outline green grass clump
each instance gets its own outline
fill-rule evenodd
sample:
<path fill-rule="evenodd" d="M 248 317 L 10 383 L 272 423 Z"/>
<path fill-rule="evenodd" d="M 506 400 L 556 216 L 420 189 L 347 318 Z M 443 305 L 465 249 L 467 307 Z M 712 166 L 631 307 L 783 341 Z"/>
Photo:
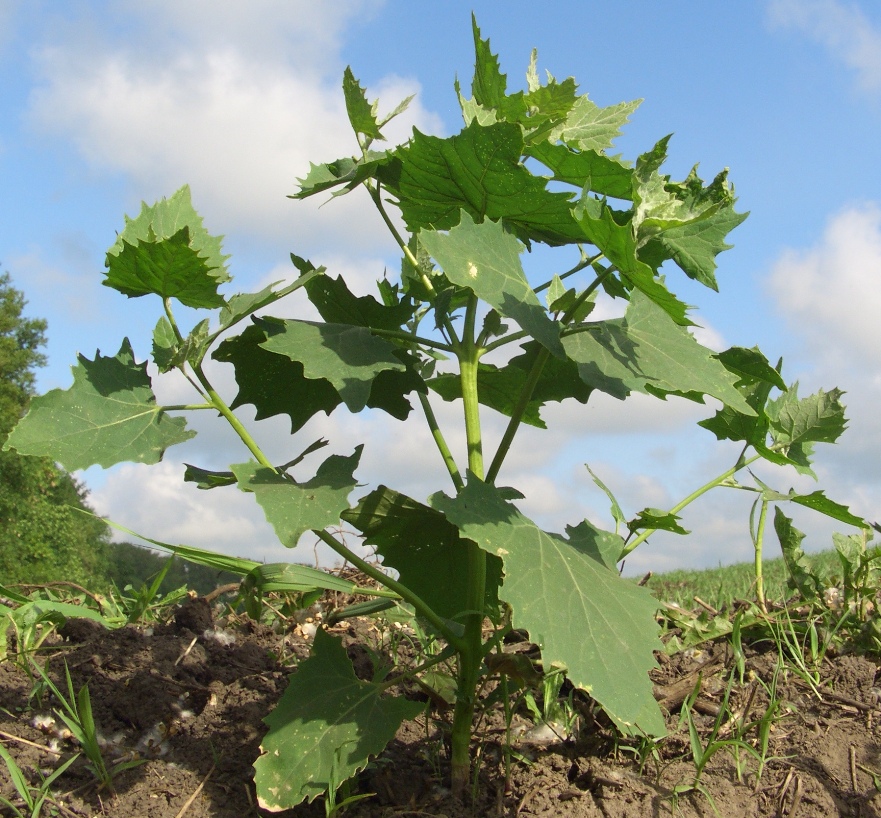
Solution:
<path fill-rule="evenodd" d="M 751 561 L 732 565 L 700 570 L 676 570 L 652 576 L 646 584 L 656 598 L 665 603 L 675 603 L 686 609 L 695 608 L 695 596 L 718 610 L 727 606 L 736 600 L 755 600 L 755 567 Z M 767 599 L 782 602 L 794 593 L 787 584 L 788 576 L 783 558 L 764 561 L 764 579 Z M 817 576 L 841 577 L 841 565 L 837 552 L 831 549 L 806 556 Z"/>

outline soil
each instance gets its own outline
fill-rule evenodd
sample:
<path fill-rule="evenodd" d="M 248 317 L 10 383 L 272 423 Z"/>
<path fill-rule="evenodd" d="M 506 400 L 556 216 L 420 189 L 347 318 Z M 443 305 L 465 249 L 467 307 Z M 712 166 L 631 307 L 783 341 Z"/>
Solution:
<path fill-rule="evenodd" d="M 475 730 L 476 788 L 469 805 L 455 800 L 448 789 L 448 748 L 443 737 L 451 715 L 441 700 L 413 687 L 405 695 L 426 700 L 425 716 L 403 725 L 392 744 L 357 778 L 354 791 L 374 794 L 344 811 L 351 818 L 390 816 L 435 818 L 569 816 L 579 818 L 657 816 L 769 816 L 812 818 L 881 816 L 881 741 L 877 660 L 846 654 L 826 658 L 816 690 L 793 672 L 777 672 L 777 650 L 761 644 L 748 648 L 744 677 L 730 685 L 729 710 L 744 723 L 757 722 L 767 713 L 767 759 L 759 777 L 759 764 L 746 750 L 720 749 L 706 762 L 697 785 L 688 727 L 679 723 L 683 700 L 700 684 L 700 693 L 690 710 L 697 736 L 706 747 L 735 665 L 729 644 L 719 642 L 669 657 L 661 653 L 654 677 L 656 696 L 669 713 L 669 735 L 653 747 L 617 739 L 602 714 L 582 693 L 572 694 L 581 727 L 573 737 L 535 728 L 524 712 L 515 715 L 510 773 L 506 776 L 504 719 L 489 707 Z M 105 758 L 141 762 L 114 775 L 112 788 L 99 789 L 81 757 L 57 781 L 42 815 L 130 818 L 245 818 L 270 815 L 256 807 L 252 766 L 266 728 L 261 719 L 277 701 L 296 662 L 309 655 L 311 624 L 289 617 L 284 628 L 265 626 L 192 597 L 167 622 L 110 631 L 88 620 L 71 620 L 47 640 L 40 654 L 57 686 L 65 691 L 64 661 L 77 691 L 87 682 L 95 719 L 105 742 Z M 36 718 L 59 706 L 15 660 L 14 643 L 7 661 L 0 663 L 0 738 L 31 784 L 48 774 L 76 749 L 71 740 Z M 352 619 L 327 628 L 343 641 L 360 677 L 370 678 L 373 665 L 363 642 L 377 646 L 381 633 L 371 620 Z M 321 799 L 278 815 L 293 818 L 326 815 Z M 0 763 L 0 793 L 17 800 L 6 768 Z M 731 739 L 737 722 L 724 719 L 716 738 Z M 753 747 L 759 742 L 760 725 L 753 725 L 742 738 Z M 776 682 L 778 709 L 770 713 L 767 689 Z M 512 651 L 530 647 L 513 642 Z"/>

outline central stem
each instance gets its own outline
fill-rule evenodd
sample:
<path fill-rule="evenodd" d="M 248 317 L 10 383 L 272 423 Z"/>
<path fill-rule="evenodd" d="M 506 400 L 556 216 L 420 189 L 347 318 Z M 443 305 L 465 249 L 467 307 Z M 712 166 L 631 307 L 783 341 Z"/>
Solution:
<path fill-rule="evenodd" d="M 483 652 L 482 630 L 485 610 L 487 554 L 473 542 L 467 541 L 467 607 L 464 620 L 464 643 L 460 651 L 457 678 L 457 696 L 452 725 L 452 770 L 451 781 L 453 793 L 458 797 L 463 797 L 467 789 L 471 768 L 470 747 L 477 688 L 481 672 Z M 468 454 L 469 478 L 482 480 L 484 476 L 483 456 L 478 395 L 478 363 L 482 351 L 475 341 L 477 298 L 472 295 L 467 306 L 461 341 L 457 351 L 459 361 Z"/>

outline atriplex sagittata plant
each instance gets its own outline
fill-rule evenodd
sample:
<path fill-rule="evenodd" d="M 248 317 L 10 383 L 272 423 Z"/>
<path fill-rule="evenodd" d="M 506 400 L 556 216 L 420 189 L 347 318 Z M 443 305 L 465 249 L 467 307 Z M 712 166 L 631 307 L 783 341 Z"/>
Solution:
<path fill-rule="evenodd" d="M 156 464 L 169 446 L 191 439 L 183 413 L 207 410 L 222 414 L 252 457 L 220 473 L 188 466 L 184 478 L 206 489 L 251 491 L 286 547 L 309 532 L 381 585 L 373 594 L 403 600 L 456 658 L 456 695 L 451 730 L 453 790 L 463 795 L 469 781 L 472 725 L 480 679 L 510 628 L 525 629 L 541 648 L 544 667 L 564 666 L 572 684 L 589 692 L 623 733 L 659 735 L 666 731 L 648 675 L 658 643 L 655 602 L 646 590 L 620 578 L 616 563 L 657 528 L 683 532 L 675 512 L 714 485 L 733 485 L 733 475 L 758 457 L 809 472 L 812 443 L 835 440 L 845 427 L 838 389 L 800 399 L 757 349 L 734 347 L 718 354 L 695 341 L 687 308 L 666 285 L 675 268 L 715 291 L 716 255 L 729 247 L 725 236 L 742 221 L 725 170 L 706 185 L 694 170 L 680 183 L 661 173 L 668 137 L 630 163 L 606 153 L 638 102 L 599 107 L 568 80 L 540 79 L 533 53 L 525 91 L 508 92 L 506 77 L 475 24 L 476 68 L 469 99 L 456 84 L 465 126 L 447 139 L 419 133 L 397 149 L 376 150 L 384 127 L 407 103 L 380 119 L 349 68 L 342 79 L 346 106 L 357 141 L 357 155 L 311 167 L 293 199 L 358 192 L 378 210 L 402 256 L 400 277 L 378 281 L 379 298 L 353 295 L 344 280 L 292 253 L 296 277 L 254 293 L 222 295 L 218 288 L 230 280 L 219 237 L 207 233 L 185 187 L 127 221 L 106 257 L 105 284 L 130 297 L 159 295 L 164 311 L 153 332 L 152 360 L 160 373 L 183 372 L 199 397 L 191 405 L 157 406 L 145 363 L 138 363 L 127 337 L 115 356 L 78 357 L 72 388 L 38 397 L 7 443 L 23 454 L 50 455 L 70 470 L 129 461 Z M 700 401 L 709 394 L 725 406 L 703 424 L 719 438 L 741 441 L 744 450 L 732 469 L 667 513 L 647 508 L 627 523 L 614 501 L 615 522 L 627 524 L 628 538 L 581 521 L 561 534 L 545 532 L 517 509 L 518 490 L 496 484 L 522 424 L 545 428 L 539 409 L 550 400 L 587 402 L 595 390 L 623 400 L 635 392 Z M 312 656 L 298 668 L 282 701 L 266 720 L 270 728 L 255 767 L 260 805 L 282 811 L 359 772 L 422 705 L 390 694 L 392 683 L 358 681 L 340 641 L 319 629 Z M 233 410 L 253 403 L 257 419 L 288 414 L 294 434 L 317 412 L 379 410 L 403 421 L 415 406 L 427 419 L 448 483 L 425 502 L 383 485 L 350 502 L 362 449 L 327 457 L 304 482 L 287 473 L 324 442 L 293 460 L 263 451 Z M 430 394 L 462 402 L 467 448 L 464 461 L 452 450 L 432 408 Z M 533 283 L 520 260 L 537 244 L 559 249 L 577 263 Z M 323 321 L 269 318 L 264 311 L 294 293 L 309 298 Z M 359 531 L 397 579 L 356 555 L 333 531 L 342 520 Z M 238 394 L 222 397 L 205 370 L 207 355 L 234 367 Z M 486 450 L 480 414 L 488 409 L 509 418 L 498 448 Z M 338 578 L 289 566 L 296 588 L 349 586 Z M 600 291 L 627 303 L 623 318 L 590 319 Z M 214 313 L 186 331 L 175 318 L 173 302 Z M 816 492 L 806 504 L 860 525 L 861 521 Z"/>

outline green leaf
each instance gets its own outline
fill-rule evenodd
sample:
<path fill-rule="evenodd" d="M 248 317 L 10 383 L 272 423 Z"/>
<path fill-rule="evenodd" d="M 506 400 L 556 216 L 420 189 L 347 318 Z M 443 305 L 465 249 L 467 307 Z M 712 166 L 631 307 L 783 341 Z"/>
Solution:
<path fill-rule="evenodd" d="M 178 342 L 170 323 L 163 315 L 158 322 L 153 334 L 153 358 L 160 372 L 164 373 L 181 366 L 187 362 L 194 364 L 200 362 L 211 342 L 209 335 L 209 318 L 199 322 L 182 342 Z"/>
<path fill-rule="evenodd" d="M 265 349 L 261 346 L 269 337 L 266 324 L 258 323 L 248 327 L 241 335 L 223 341 L 211 356 L 216 360 L 233 364 L 239 392 L 230 407 L 234 409 L 247 403 L 256 407 L 256 419 L 260 420 L 280 414 L 287 414 L 291 420 L 291 433 L 298 431 L 316 414 L 321 411 L 328 415 L 343 401 L 330 382 L 324 379 L 310 379 L 305 376 L 303 364 Z"/>
<path fill-rule="evenodd" d="M 580 150 L 588 150 L 603 151 L 610 147 L 615 139 L 620 135 L 622 126 L 628 121 L 630 116 L 640 104 L 641 100 L 621 103 L 603 108 L 596 105 L 586 94 L 576 100 L 564 122 L 552 130 L 548 138 L 551 143 L 561 141 Z"/>
<path fill-rule="evenodd" d="M 368 103 L 365 92 L 348 65 L 344 72 L 343 85 L 344 99 L 349 120 L 356 134 L 363 134 L 373 139 L 384 140 L 385 138 L 380 131 L 376 116 L 377 103 Z"/>
<path fill-rule="evenodd" d="M 550 318 L 526 279 L 519 257 L 523 247 L 520 241 L 505 231 L 501 224 L 488 220 L 476 225 L 468 213 L 463 210 L 459 225 L 451 229 L 448 234 L 425 230 L 420 232 L 418 239 L 443 269 L 450 281 L 459 286 L 467 287 L 501 314 L 516 321 L 521 327 L 556 356 L 562 358 L 564 354 L 559 335 L 559 326 Z"/>
<path fill-rule="evenodd" d="M 618 158 L 608 157 L 596 150 L 575 151 L 565 144 L 555 144 L 544 141 L 526 147 L 526 153 L 546 165 L 553 173 L 553 180 L 575 186 L 581 191 L 588 191 L 604 196 L 627 200 L 632 199 L 632 186 L 633 168 Z"/>
<path fill-rule="evenodd" d="M 262 348 L 302 364 L 305 377 L 314 380 L 324 379 L 332 385 L 350 411 L 359 413 L 367 404 L 373 382 L 378 374 L 386 370 L 405 371 L 406 367 L 395 355 L 395 346 L 373 335 L 367 328 L 343 324 L 317 323 L 308 321 L 267 319 L 257 322 L 267 330 L 267 339 L 260 344 Z"/>
<path fill-rule="evenodd" d="M 188 464 L 185 464 L 184 482 L 189 482 L 196 483 L 198 488 L 204 490 L 227 486 L 235 485 L 237 481 L 233 471 L 212 471 Z"/>
<path fill-rule="evenodd" d="M 770 422 L 770 432 L 776 454 L 782 456 L 801 473 L 816 477 L 810 466 L 814 442 L 835 443 L 846 428 L 845 408 L 840 402 L 840 398 L 844 393 L 837 388 L 827 392 L 820 390 L 815 394 L 802 399 L 798 398 L 798 383 L 794 383 L 780 398 L 768 402 L 766 412 Z"/>
<path fill-rule="evenodd" d="M 376 177 L 385 166 L 392 162 L 393 153 L 389 152 L 368 151 L 366 158 L 357 159 L 349 157 L 344 157 L 333 162 L 316 165 L 310 162 L 310 170 L 306 177 L 298 180 L 299 186 L 298 192 L 288 197 L 295 199 L 304 199 L 316 194 L 342 185 L 343 190 L 333 193 L 334 197 L 347 194 L 362 184 L 365 180 Z"/>
<path fill-rule="evenodd" d="M 328 276 L 322 276 L 309 282 L 306 286 L 309 299 L 327 323 L 342 324 L 388 330 L 398 330 L 413 317 L 416 307 L 409 298 L 405 298 L 393 307 L 380 303 L 371 295 L 356 297 L 349 289 L 342 277 L 332 278 Z"/>
<path fill-rule="evenodd" d="M 864 519 L 851 513 L 848 507 L 838 503 L 825 496 L 824 492 L 819 490 L 808 494 L 797 494 L 792 489 L 786 498 L 795 503 L 814 510 L 832 518 L 859 528 L 865 528 L 869 527 Z"/>
<path fill-rule="evenodd" d="M 738 375 L 743 383 L 766 382 L 785 392 L 787 387 L 780 374 L 779 369 L 771 366 L 768 360 L 757 347 L 750 349 L 734 346 L 720 353 L 716 356 L 728 370 Z"/>
<path fill-rule="evenodd" d="M 642 294 L 634 292 L 624 319 L 614 319 L 589 325 L 591 330 L 565 336 L 563 342 L 569 357 L 578 363 L 581 376 L 589 385 L 623 399 L 633 390 L 659 395 L 674 393 L 694 400 L 696 395 L 710 395 L 746 415 L 756 414 L 735 386 L 737 379 L 715 356 L 712 351 L 700 345 L 686 329 L 675 324 L 664 311 Z"/>
<path fill-rule="evenodd" d="M 784 560 L 789 576 L 789 584 L 807 599 L 815 598 L 822 590 L 820 582 L 811 570 L 810 564 L 800 545 L 806 535 L 791 525 L 793 521 L 782 512 L 779 507 L 775 505 L 774 527 L 780 543 Z"/>
<path fill-rule="evenodd" d="M 597 549 L 587 549 L 583 543 L 584 529 L 575 529 L 571 540 L 543 531 L 500 496 L 499 490 L 470 474 L 466 487 L 454 499 L 442 494 L 433 495 L 430 502 L 458 527 L 462 535 L 504 561 L 505 579 L 499 595 L 511 606 L 513 626 L 528 629 L 531 639 L 541 647 L 545 668 L 557 662 L 566 667 L 568 678 L 598 701 L 621 730 L 630 733 L 665 734 L 664 721 L 652 694 L 652 684 L 647 672 L 655 665 L 653 651 L 660 647 L 654 615 L 658 604 L 647 591 L 622 578 L 597 558 Z"/>
<path fill-rule="evenodd" d="M 503 122 L 484 127 L 475 121 L 458 134 L 446 139 L 425 135 L 416 130 L 409 145 L 399 149 L 394 174 L 391 166 L 382 177 L 388 190 L 396 195 L 407 227 L 413 233 L 426 226 L 436 230 L 448 230 L 460 222 L 460 211 L 467 211 L 474 221 L 503 220 L 524 241 L 539 241 L 554 245 L 583 241 L 585 237 L 571 214 L 571 193 L 548 192 L 547 180 L 533 175 L 521 162 L 524 145 L 522 130 L 517 124 Z"/>
<path fill-rule="evenodd" d="M 115 357 L 105 357 L 97 353 L 94 362 L 79 354 L 77 365 L 72 368 L 74 383 L 69 390 L 55 389 L 44 395 L 32 399 L 28 413 L 9 436 L 4 448 L 13 448 L 22 454 L 52 457 L 71 472 L 98 464 L 105 468 L 121 462 L 130 461 L 150 464 L 159 462 L 168 447 L 194 437 L 196 432 L 188 431 L 184 418 L 171 418 L 157 406 L 145 364 L 136 364 L 130 343 L 126 337 Z"/>
<path fill-rule="evenodd" d="M 254 593 L 267 594 L 271 592 L 298 593 L 305 593 L 320 589 L 335 591 L 346 594 L 354 594 L 358 589 L 357 584 L 334 574 L 304 565 L 287 563 L 275 563 L 271 564 L 262 564 L 252 570 L 244 579 L 242 589 L 243 593 Z"/>
<path fill-rule="evenodd" d="M 163 199 L 152 206 L 142 203 L 141 213 L 134 219 L 126 218 L 126 225 L 107 254 L 106 261 L 108 272 L 103 283 L 133 298 L 152 293 L 164 298 L 175 298 L 185 305 L 196 308 L 212 308 L 222 306 L 224 301 L 217 291 L 218 285 L 231 279 L 225 266 L 227 257 L 221 253 L 221 236 L 212 236 L 205 230 L 201 218 L 192 207 L 189 186 L 184 186 L 169 199 Z"/>
<path fill-rule="evenodd" d="M 354 476 L 363 448 L 360 444 L 351 456 L 330 455 L 318 469 L 315 478 L 300 484 L 287 475 L 253 462 L 231 466 L 241 490 L 254 493 L 258 502 L 283 545 L 294 548 L 304 532 L 338 524 L 342 511 L 349 508 L 348 496 L 358 484 Z"/>
<path fill-rule="evenodd" d="M 483 40 L 474 15 L 472 12 L 472 27 L 476 58 L 475 63 L 475 69 L 472 84 L 472 93 L 476 102 L 483 107 L 501 109 L 504 105 L 506 100 L 507 76 L 501 73 L 498 57 L 491 52 L 489 39 Z"/>
<path fill-rule="evenodd" d="M 366 544 L 376 546 L 385 566 L 397 571 L 401 582 L 418 595 L 439 615 L 452 622 L 461 621 L 462 615 L 468 611 L 467 578 L 462 568 L 466 561 L 468 545 L 460 539 L 458 530 L 440 512 L 389 488 L 381 486 L 360 500 L 354 509 L 342 512 L 342 518 L 362 533 Z M 501 582 L 501 562 L 497 557 L 489 556 L 487 568 L 486 610 L 491 617 L 498 608 L 498 588 Z"/>
<path fill-rule="evenodd" d="M 621 558 L 621 554 L 625 544 L 623 539 L 616 533 L 605 531 L 597 528 L 588 521 L 584 520 L 576 526 L 566 526 L 566 532 L 570 542 L 582 552 L 592 557 L 611 571 L 618 572 L 617 564 Z"/>
<path fill-rule="evenodd" d="M 655 508 L 646 508 L 639 512 L 635 518 L 628 522 L 628 527 L 631 532 L 644 529 L 663 530 L 683 535 L 690 533 L 679 524 L 680 516 Z"/>
<path fill-rule="evenodd" d="M 279 811 L 293 807 L 305 800 L 311 801 L 326 792 L 332 778 L 339 785 L 365 767 L 370 756 L 378 754 L 394 736 L 403 720 L 415 718 L 424 708 L 424 704 L 385 695 L 382 685 L 361 681 L 355 676 L 353 667 L 340 641 L 331 637 L 322 629 L 316 633 L 312 656 L 300 664 L 276 707 L 264 720 L 270 729 L 261 744 L 261 755 L 254 764 L 258 803 L 264 810 Z"/>
<path fill-rule="evenodd" d="M 600 488 L 610 501 L 610 511 L 616 525 L 616 533 L 620 525 L 626 523 L 626 518 L 617 500 L 611 491 L 606 485 L 591 469 L 587 464 L 584 464 L 596 485 Z"/>
<path fill-rule="evenodd" d="M 630 213 L 617 213 L 599 200 L 586 195 L 574 210 L 574 214 L 587 239 L 600 249 L 631 286 L 639 290 L 657 304 L 678 324 L 685 326 L 692 324 L 686 316 L 686 305 L 680 301 L 667 289 L 663 283 L 655 278 L 653 270 L 638 258 L 636 241 L 629 221 Z M 619 224 L 616 217 L 625 222 Z"/>
<path fill-rule="evenodd" d="M 539 348 L 535 341 L 522 345 L 524 353 L 513 358 L 502 368 L 482 363 L 478 364 L 478 402 L 506 416 L 511 416 L 537 356 Z M 593 391 L 579 376 L 577 364 L 569 360 L 549 358 L 535 387 L 522 419 L 524 423 L 543 429 L 547 427 L 540 414 L 541 407 L 551 401 L 561 402 L 566 399 L 573 398 L 584 405 Z M 449 373 L 437 376 L 428 382 L 428 386 L 440 395 L 444 400 L 450 401 L 462 398 L 461 381 L 458 375 Z"/>

